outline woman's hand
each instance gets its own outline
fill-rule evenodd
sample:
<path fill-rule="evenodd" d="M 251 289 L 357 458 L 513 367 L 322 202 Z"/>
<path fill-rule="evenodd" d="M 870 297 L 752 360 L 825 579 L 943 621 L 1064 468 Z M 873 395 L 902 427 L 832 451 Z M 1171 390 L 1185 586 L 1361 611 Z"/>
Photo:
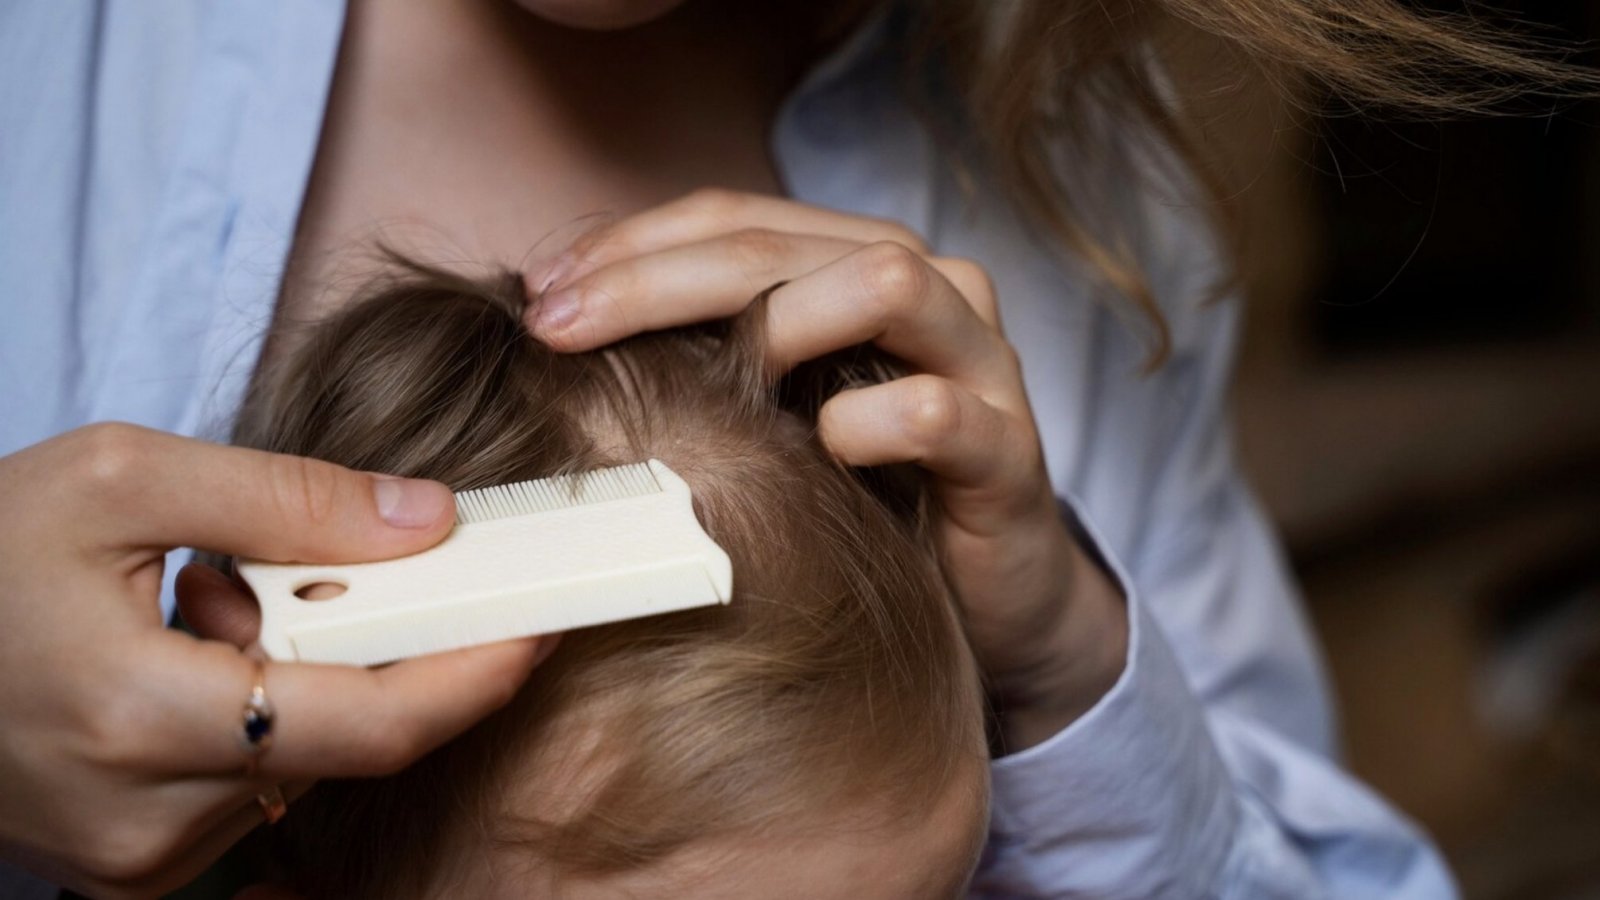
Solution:
<path fill-rule="evenodd" d="M 1051 490 L 1015 352 L 1002 334 L 994 290 L 985 272 L 972 261 L 932 256 L 919 238 L 898 224 L 838 213 L 781 199 L 705 190 L 597 230 L 527 279 L 542 296 L 530 308 L 532 332 L 554 349 L 575 351 L 595 348 L 634 333 L 736 314 L 760 292 L 783 281 L 768 299 L 770 369 L 775 377 L 801 361 L 869 341 L 903 361 L 914 373 L 890 383 L 842 392 L 820 410 L 819 436 L 838 459 L 857 466 L 914 461 L 932 474 L 932 487 L 943 514 L 938 539 L 947 574 L 958 593 L 977 655 L 1006 714 L 1007 741 L 1013 749 L 1038 743 L 1069 723 L 1101 697 L 1121 672 L 1127 641 L 1126 609 L 1112 585 L 1070 536 Z"/>
<path fill-rule="evenodd" d="M 164 627 L 158 604 L 164 553 L 183 545 L 279 561 L 340 562 L 381 559 L 419 551 L 442 539 L 453 521 L 451 496 L 441 484 L 378 477 L 311 460 L 208 444 L 125 425 L 94 425 L 0 458 L 0 856 L 95 897 L 154 896 L 188 881 L 264 818 L 256 797 L 278 785 L 292 797 L 314 778 L 394 772 L 509 699 L 537 660 L 535 641 L 516 641 L 414 660 L 377 670 L 297 664 L 266 664 L 263 685 L 277 712 L 273 743 L 250 778 L 238 738 L 256 667 L 232 642 L 197 639 Z M 187 612 L 243 642 L 255 636 L 248 598 L 216 571 L 192 566 L 181 578 Z"/>

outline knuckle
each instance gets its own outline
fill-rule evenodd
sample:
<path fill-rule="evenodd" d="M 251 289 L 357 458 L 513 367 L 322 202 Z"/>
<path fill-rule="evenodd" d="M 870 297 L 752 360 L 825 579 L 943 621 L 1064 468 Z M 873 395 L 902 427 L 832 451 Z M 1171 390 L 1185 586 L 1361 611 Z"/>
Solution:
<path fill-rule="evenodd" d="M 686 201 L 687 207 L 695 214 L 711 221 L 725 221 L 736 217 L 743 206 L 743 198 L 739 193 L 725 188 L 715 187 L 698 188 L 689 195 Z"/>
<path fill-rule="evenodd" d="M 269 466 L 267 482 L 270 488 L 273 503 L 286 521 L 297 521 L 313 529 L 325 527 L 335 519 L 339 504 L 341 483 L 338 470 L 328 464 L 306 458 L 293 456 L 274 456 Z"/>
<path fill-rule="evenodd" d="M 905 400 L 901 416 L 907 438 L 919 449 L 928 449 L 946 439 L 960 428 L 961 410 L 960 398 L 955 388 L 950 382 L 934 377 L 922 377 L 915 381 Z"/>
<path fill-rule="evenodd" d="M 75 473 L 80 483 L 101 490 L 125 484 L 142 469 L 147 434 L 138 427 L 121 423 L 98 423 L 78 430 L 76 437 L 76 460 Z"/>
<path fill-rule="evenodd" d="M 892 242 L 882 242 L 866 247 L 865 276 L 869 296 L 880 306 L 878 311 L 885 313 L 910 305 L 915 306 L 925 298 L 929 284 L 927 264 L 919 254 L 904 245 Z"/>

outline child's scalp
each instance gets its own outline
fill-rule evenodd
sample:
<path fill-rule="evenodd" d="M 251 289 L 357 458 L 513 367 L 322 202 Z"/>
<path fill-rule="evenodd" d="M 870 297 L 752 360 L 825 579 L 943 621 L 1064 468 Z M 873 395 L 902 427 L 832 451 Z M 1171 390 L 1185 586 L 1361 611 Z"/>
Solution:
<path fill-rule="evenodd" d="M 476 281 L 399 260 L 399 275 L 324 323 L 254 385 L 239 424 L 237 442 L 374 471 L 441 480 L 457 491 L 659 457 L 692 484 L 699 516 L 734 561 L 735 600 L 728 606 L 572 632 L 509 707 L 405 774 L 384 781 L 325 784 L 282 834 L 287 857 L 313 894 L 395 896 L 417 891 L 436 872 L 393 862 L 449 857 L 462 840 L 485 835 L 561 872 L 593 875 L 644 865 L 715 834 L 802 824 L 865 802 L 884 823 L 917 813 L 962 764 L 984 757 L 978 679 L 929 544 L 915 487 L 879 477 L 877 493 L 829 457 L 814 435 L 815 413 L 830 392 L 891 373 L 890 363 L 859 353 L 834 355 L 776 382 L 763 370 L 764 303 L 727 322 L 642 335 L 590 354 L 557 354 L 523 329 L 526 293 L 514 275 Z M 382 860 L 342 847 L 338 834 L 351 827 L 381 835 Z M 526 802 L 566 792 L 568 803 Z"/>

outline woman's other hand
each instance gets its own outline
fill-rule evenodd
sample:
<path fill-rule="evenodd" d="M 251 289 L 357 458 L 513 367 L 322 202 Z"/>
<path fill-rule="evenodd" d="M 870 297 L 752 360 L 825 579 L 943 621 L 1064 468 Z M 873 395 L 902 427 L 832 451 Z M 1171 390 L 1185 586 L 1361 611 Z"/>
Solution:
<path fill-rule="evenodd" d="M 555 350 L 585 351 L 640 332 L 737 314 L 774 283 L 767 306 L 770 368 L 774 377 L 803 361 L 869 341 L 906 363 L 912 373 L 893 382 L 842 392 L 824 405 L 819 416 L 820 437 L 836 457 L 852 465 L 915 462 L 928 471 L 942 514 L 938 539 L 945 568 L 966 613 L 968 631 L 1004 715 L 1008 747 L 1027 747 L 1052 735 L 1085 711 L 1109 689 L 1122 670 L 1127 644 L 1127 613 L 1119 593 L 1069 534 L 1052 492 L 1015 352 L 1003 335 L 993 285 L 982 268 L 969 260 L 935 257 L 915 234 L 895 223 L 839 213 L 777 198 L 708 190 L 613 223 L 583 239 L 526 279 L 541 296 L 530 308 L 530 329 Z"/>
<path fill-rule="evenodd" d="M 441 539 L 454 521 L 450 494 L 439 484 L 381 478 L 316 461 L 209 444 L 131 426 L 90 425 L 0 459 L 0 855 L 65 886 L 96 897 L 153 896 L 185 883 L 264 818 L 256 797 L 278 786 L 291 797 L 319 777 L 381 774 L 397 770 L 509 699 L 537 661 L 536 641 L 510 642 L 408 661 L 378 670 L 267 662 L 263 687 L 277 711 L 272 743 L 249 778 L 239 736 L 257 665 L 240 650 L 255 634 L 250 598 L 217 572 L 193 567 L 181 578 L 186 612 L 234 640 L 202 640 L 164 627 L 158 599 L 165 552 L 180 545 L 279 561 L 342 562 L 380 559 L 420 551 Z"/>

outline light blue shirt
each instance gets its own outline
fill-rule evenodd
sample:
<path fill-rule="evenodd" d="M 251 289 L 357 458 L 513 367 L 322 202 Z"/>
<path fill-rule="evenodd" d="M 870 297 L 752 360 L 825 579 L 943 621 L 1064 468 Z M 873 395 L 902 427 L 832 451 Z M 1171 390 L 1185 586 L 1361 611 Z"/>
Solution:
<path fill-rule="evenodd" d="M 1088 714 L 1046 743 L 994 762 L 992 835 L 972 893 L 980 897 L 1444 898 L 1455 894 L 1441 859 L 1415 829 L 1339 767 L 1320 664 L 1276 541 L 1233 465 L 1224 406 L 1238 310 L 1233 303 L 1203 303 L 1218 262 L 1197 215 L 1130 184 L 1124 194 L 1142 222 L 1139 251 L 1174 334 L 1173 359 L 1152 376 L 1138 374 L 1145 346 L 1108 308 L 1091 301 L 1087 278 L 986 191 L 969 203 L 897 90 L 879 18 L 816 68 L 785 105 L 773 131 L 774 154 L 789 192 L 810 203 L 900 220 L 924 234 L 941 253 L 978 259 L 995 278 L 1009 335 L 1021 355 L 1053 482 L 1127 592 L 1131 648 L 1121 680 Z M 343 4 L 329 0 L 212 3 L 205 0 L 10 0 L 0 11 L 0 455 L 94 420 L 118 419 L 190 435 L 224 435 L 262 344 L 313 159 L 343 23 Z"/>

